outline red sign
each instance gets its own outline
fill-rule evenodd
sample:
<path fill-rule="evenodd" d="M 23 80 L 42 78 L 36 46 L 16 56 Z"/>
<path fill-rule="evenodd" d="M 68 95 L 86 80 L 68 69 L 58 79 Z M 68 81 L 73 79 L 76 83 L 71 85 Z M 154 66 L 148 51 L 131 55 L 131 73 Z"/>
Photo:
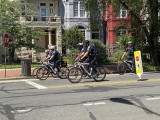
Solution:
<path fill-rule="evenodd" d="M 5 33 L 3 37 L 5 38 L 3 38 L 4 40 L 4 44 L 7 49 L 9 42 L 9 37 L 7 33 Z"/>
<path fill-rule="evenodd" d="M 136 56 L 136 61 L 139 61 L 139 56 Z"/>

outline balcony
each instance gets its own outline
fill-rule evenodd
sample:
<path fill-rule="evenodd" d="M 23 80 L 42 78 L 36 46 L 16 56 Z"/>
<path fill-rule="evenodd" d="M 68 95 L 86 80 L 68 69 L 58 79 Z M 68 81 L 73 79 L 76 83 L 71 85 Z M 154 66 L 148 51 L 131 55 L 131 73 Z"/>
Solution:
<path fill-rule="evenodd" d="M 59 26 L 60 24 L 61 26 L 61 17 L 59 16 L 43 16 L 34 15 L 30 15 L 26 16 L 24 19 L 24 17 L 20 19 L 21 24 L 22 22 L 26 24 L 27 26 L 38 27 L 54 27 L 55 28 Z"/>

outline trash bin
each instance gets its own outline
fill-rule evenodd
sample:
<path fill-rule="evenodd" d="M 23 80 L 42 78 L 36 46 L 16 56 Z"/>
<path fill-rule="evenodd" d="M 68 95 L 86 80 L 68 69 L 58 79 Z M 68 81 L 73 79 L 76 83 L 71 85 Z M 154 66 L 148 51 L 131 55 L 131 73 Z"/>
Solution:
<path fill-rule="evenodd" d="M 25 58 L 21 59 L 21 76 L 30 76 L 31 74 L 31 63 L 32 59 L 30 58 Z"/>

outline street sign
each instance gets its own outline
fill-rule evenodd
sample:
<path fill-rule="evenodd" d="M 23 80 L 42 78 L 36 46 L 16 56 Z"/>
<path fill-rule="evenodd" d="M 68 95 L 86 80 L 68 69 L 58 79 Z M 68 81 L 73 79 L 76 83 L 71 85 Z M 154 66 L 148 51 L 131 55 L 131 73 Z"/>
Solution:
<path fill-rule="evenodd" d="M 5 48 L 7 48 L 9 43 L 9 37 L 7 33 L 4 33 L 3 40 L 4 40 L 4 44 Z"/>
<path fill-rule="evenodd" d="M 136 73 L 140 79 L 141 81 L 141 77 L 143 73 L 142 61 L 141 56 L 141 51 L 135 51 L 134 54 L 135 59 Z"/>

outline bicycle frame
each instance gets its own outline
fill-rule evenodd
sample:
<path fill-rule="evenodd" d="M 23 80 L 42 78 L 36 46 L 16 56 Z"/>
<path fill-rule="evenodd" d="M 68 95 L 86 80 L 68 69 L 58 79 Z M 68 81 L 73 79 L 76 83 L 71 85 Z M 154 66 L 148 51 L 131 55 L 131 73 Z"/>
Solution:
<path fill-rule="evenodd" d="M 126 60 L 124 60 L 124 62 L 132 72 L 133 69 L 132 68 L 132 62 L 130 65 L 130 62 Z"/>
<path fill-rule="evenodd" d="M 85 65 L 88 65 L 89 67 L 89 63 L 85 63 L 77 62 L 76 61 L 75 66 L 80 68 L 86 72 L 88 76 L 91 76 L 93 68 L 92 70 L 91 68 L 90 74 L 88 71 L 85 67 Z"/>

